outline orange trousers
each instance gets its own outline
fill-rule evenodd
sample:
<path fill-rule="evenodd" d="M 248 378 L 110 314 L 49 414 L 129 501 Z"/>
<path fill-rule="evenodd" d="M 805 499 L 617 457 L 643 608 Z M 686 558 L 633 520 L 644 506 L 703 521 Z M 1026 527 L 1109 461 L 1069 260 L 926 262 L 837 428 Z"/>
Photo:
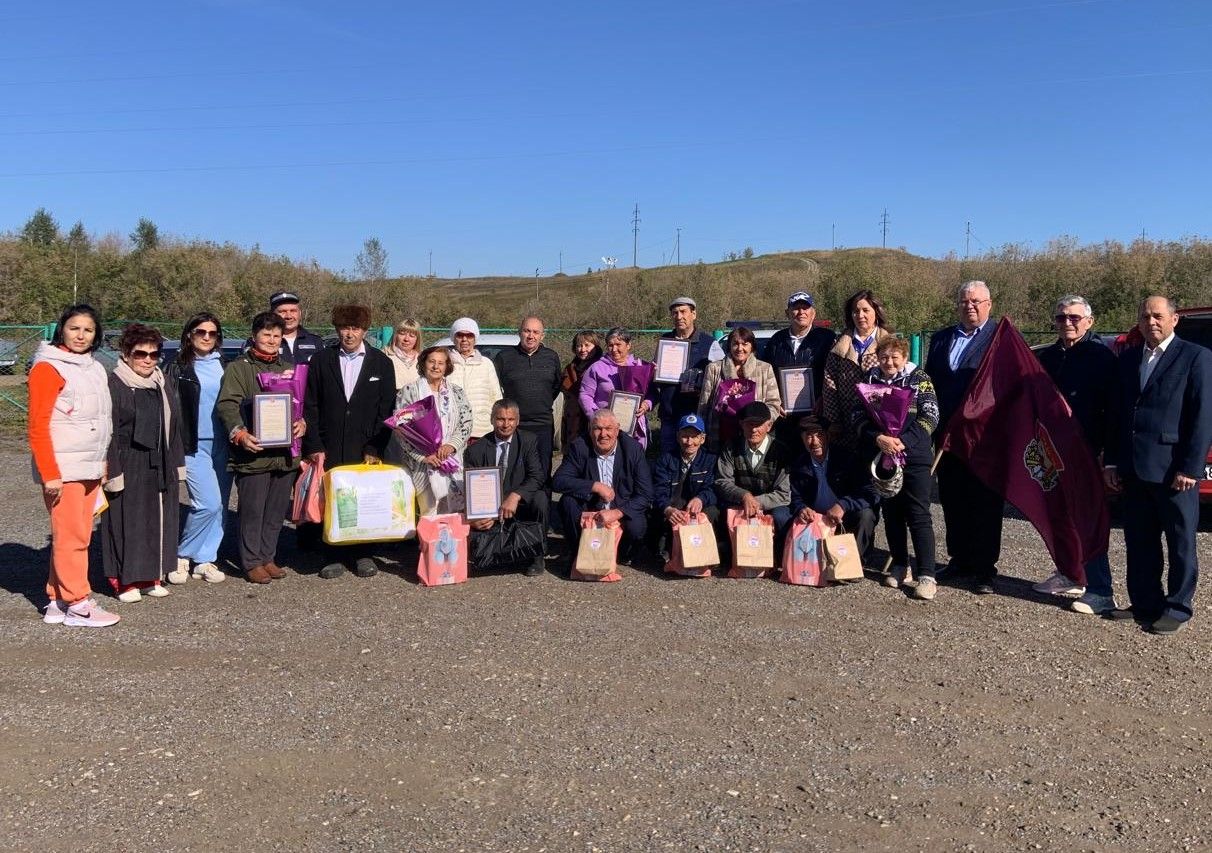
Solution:
<path fill-rule="evenodd" d="M 49 599 L 60 601 L 69 606 L 89 597 L 91 592 L 88 576 L 88 552 L 93 528 L 94 512 L 100 480 L 64 482 L 58 501 L 54 503 L 43 493 L 50 517 L 52 539 L 49 575 L 46 591 Z"/>

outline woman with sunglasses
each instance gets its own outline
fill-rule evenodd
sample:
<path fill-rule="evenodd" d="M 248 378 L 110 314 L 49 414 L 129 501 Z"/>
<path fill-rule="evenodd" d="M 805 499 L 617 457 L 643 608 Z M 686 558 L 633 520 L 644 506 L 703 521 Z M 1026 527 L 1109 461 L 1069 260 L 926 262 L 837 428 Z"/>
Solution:
<path fill-rule="evenodd" d="M 105 477 L 106 454 L 111 435 L 111 401 L 104 368 L 92 355 L 103 343 L 101 323 L 96 311 L 87 304 L 69 306 L 58 319 L 51 341 L 40 343 L 27 378 L 28 392 L 28 439 L 33 458 L 35 481 L 40 483 L 51 526 L 51 557 L 46 588 L 49 599 L 43 622 L 78 627 L 105 627 L 118 623 L 119 617 L 97 606 L 89 582 L 89 552 L 95 509 Z"/>
<path fill-rule="evenodd" d="M 108 480 L 105 486 L 110 505 L 102 520 L 102 550 L 104 570 L 120 601 L 132 604 L 144 596 L 161 597 L 169 594 L 161 582 L 176 566 L 179 513 L 179 484 L 185 477 L 180 407 L 158 364 L 164 337 L 156 329 L 137 323 L 126 326 L 118 342 L 120 358 L 109 378 L 113 420 L 113 434 L 108 453 Z"/>
<path fill-rule="evenodd" d="M 189 498 L 185 522 L 178 546 L 176 568 L 167 575 L 169 583 L 182 584 L 188 580 L 192 563 L 193 576 L 211 583 L 222 582 L 226 576 L 215 564 L 223 537 L 232 479 L 227 467 L 227 442 L 215 408 L 223 373 L 221 350 L 223 335 L 221 322 L 210 312 L 200 312 L 191 317 L 184 326 L 178 353 L 165 370 L 169 383 L 176 389 L 181 409 L 181 432 L 186 468 L 186 482 Z"/>

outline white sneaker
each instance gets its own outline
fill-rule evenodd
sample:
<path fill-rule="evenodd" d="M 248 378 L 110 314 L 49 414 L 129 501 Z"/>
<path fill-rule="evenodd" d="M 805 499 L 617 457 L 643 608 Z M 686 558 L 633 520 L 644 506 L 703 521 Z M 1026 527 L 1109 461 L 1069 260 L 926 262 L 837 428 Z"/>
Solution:
<path fill-rule="evenodd" d="M 885 575 L 883 581 L 884 585 L 890 588 L 898 588 L 905 585 L 906 581 L 911 580 L 911 572 L 908 566 L 895 565 L 891 567 L 889 574 Z"/>
<path fill-rule="evenodd" d="M 1078 585 L 1068 577 L 1059 572 L 1055 572 L 1045 580 L 1034 585 L 1032 589 L 1039 593 L 1062 596 L 1081 596 L 1084 592 L 1086 587 Z"/>
<path fill-rule="evenodd" d="M 51 600 L 46 607 L 43 619 L 44 623 L 49 624 L 62 624 L 65 619 L 66 607 L 60 600 Z"/>
<path fill-rule="evenodd" d="M 1088 615 L 1101 615 L 1116 610 L 1117 606 L 1113 595 L 1105 596 L 1087 592 L 1070 604 L 1070 609 L 1075 612 Z"/>
<path fill-rule="evenodd" d="M 104 627 L 112 625 L 120 621 L 120 617 L 101 608 L 94 599 L 89 598 L 76 603 L 67 608 L 64 619 L 64 625 L 72 627 Z"/>
<path fill-rule="evenodd" d="M 921 577 L 918 580 L 914 589 L 914 597 L 920 600 L 933 600 L 937 592 L 937 581 L 932 577 Z"/>
<path fill-rule="evenodd" d="M 218 569 L 213 563 L 205 562 L 196 565 L 193 569 L 193 573 L 194 577 L 202 579 L 209 583 L 218 583 L 223 581 L 226 577 L 225 573 Z"/>
<path fill-rule="evenodd" d="M 166 577 L 167 581 L 172 584 L 177 585 L 185 584 L 189 578 L 189 560 L 186 558 L 177 557 L 177 566 L 175 570 L 169 572 Z"/>
<path fill-rule="evenodd" d="M 120 602 L 125 603 L 134 603 L 142 600 L 142 595 L 137 587 L 132 587 L 119 593 L 117 597 Z"/>
<path fill-rule="evenodd" d="M 142 592 L 149 597 L 158 598 L 167 597 L 171 592 L 165 587 L 159 584 L 156 584 L 146 589 Z"/>

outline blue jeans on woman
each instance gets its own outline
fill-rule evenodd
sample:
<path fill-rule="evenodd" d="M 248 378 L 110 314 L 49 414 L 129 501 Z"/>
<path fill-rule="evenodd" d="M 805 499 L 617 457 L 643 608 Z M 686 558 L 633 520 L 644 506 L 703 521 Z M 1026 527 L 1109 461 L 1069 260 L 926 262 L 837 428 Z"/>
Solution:
<path fill-rule="evenodd" d="M 225 520 L 233 476 L 227 469 L 228 449 L 226 441 L 211 439 L 199 439 L 196 453 L 185 457 L 187 487 L 191 505 L 188 509 L 177 556 L 199 563 L 215 562 L 224 534 Z"/>

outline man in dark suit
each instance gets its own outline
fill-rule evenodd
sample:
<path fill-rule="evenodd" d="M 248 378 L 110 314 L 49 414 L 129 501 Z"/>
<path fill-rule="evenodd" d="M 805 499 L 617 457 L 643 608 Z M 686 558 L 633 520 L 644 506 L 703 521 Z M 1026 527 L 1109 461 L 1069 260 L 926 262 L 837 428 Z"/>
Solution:
<path fill-rule="evenodd" d="M 559 508 L 565 539 L 571 549 L 570 557 L 574 555 L 583 512 L 596 512 L 600 524 L 618 522 L 624 531 L 619 550 L 619 562 L 625 562 L 633 556 L 635 548 L 642 543 L 647 527 L 647 514 L 653 500 L 653 487 L 650 469 L 643 448 L 629 436 L 621 434 L 617 417 L 607 408 L 596 410 L 589 424 L 589 440 L 578 438 L 567 451 L 553 478 L 552 488 L 562 494 Z"/>
<path fill-rule="evenodd" d="M 370 310 L 358 305 L 334 306 L 332 320 L 340 338 L 338 346 L 323 349 L 309 360 L 304 416 L 310 427 L 303 438 L 303 453 L 314 461 L 322 461 L 326 468 L 381 460 L 390 437 L 390 431 L 383 421 L 392 414 L 395 398 L 394 368 L 390 359 L 377 348 L 365 346 L 364 338 L 370 323 Z M 344 573 L 347 563 L 353 562 L 354 573 L 360 577 L 370 577 L 377 573 L 377 567 L 365 545 L 327 546 L 330 562 L 319 572 L 322 578 L 334 578 Z"/>
<path fill-rule="evenodd" d="M 946 544 L 950 559 L 947 577 L 971 577 L 978 594 L 992 594 L 1000 551 L 1004 499 L 976 478 L 962 462 L 949 453 L 944 453 L 937 470 L 940 497 L 946 526 Z M 940 411 L 939 425 L 934 434 L 936 441 L 943 435 L 949 418 L 960 406 L 992 339 L 996 324 L 990 321 L 992 302 L 990 292 L 983 281 L 970 281 L 960 286 L 957 296 L 958 323 L 937 332 L 931 338 L 925 368 L 936 389 Z"/>
<path fill-rule="evenodd" d="M 864 565 L 870 565 L 868 557 L 878 519 L 878 495 L 873 487 L 870 467 L 843 447 L 831 447 L 826 425 L 813 415 L 801 418 L 800 428 L 805 451 L 792 466 L 790 473 L 790 511 L 793 519 L 806 523 L 810 520 L 810 511 L 822 514 L 830 527 L 842 526 L 848 532 L 854 534 Z"/>
<path fill-rule="evenodd" d="M 1174 302 L 1165 297 L 1152 295 L 1143 301 L 1139 314 L 1139 329 L 1145 340 L 1120 354 L 1113 434 L 1104 454 L 1107 487 L 1124 492 L 1124 530 L 1127 559 L 1127 585 L 1132 604 L 1131 615 L 1155 634 L 1174 634 L 1193 614 L 1192 604 L 1198 573 L 1196 531 L 1199 515 L 1198 488 L 1212 436 L 1212 351 L 1174 336 L 1179 319 Z M 1169 570 L 1163 590 L 1162 537 L 1168 548 Z"/>
<path fill-rule="evenodd" d="M 814 326 L 816 315 L 813 298 L 807 291 L 799 290 L 788 296 L 786 310 L 789 326 L 776 332 L 768 342 L 763 360 L 771 365 L 777 378 L 779 369 L 790 367 L 810 367 L 814 404 L 820 400 L 823 391 L 824 371 L 828 355 L 836 340 L 836 334 L 828 328 Z M 788 415 L 779 419 L 775 428 L 776 437 L 794 452 L 800 442 L 798 415 Z"/>
<path fill-rule="evenodd" d="M 548 498 L 543 488 L 547 475 L 542 465 L 535 435 L 519 429 L 520 409 L 518 403 L 510 399 L 502 399 L 494 403 L 491 412 L 493 432 L 479 440 L 464 452 L 465 468 L 498 467 L 502 469 L 502 498 L 499 519 L 476 519 L 469 522 L 473 531 L 489 531 L 498 523 L 515 517 L 520 521 L 536 521 L 546 530 Z M 540 576 L 544 569 L 544 561 L 541 553 L 524 571 L 527 576 Z"/>

